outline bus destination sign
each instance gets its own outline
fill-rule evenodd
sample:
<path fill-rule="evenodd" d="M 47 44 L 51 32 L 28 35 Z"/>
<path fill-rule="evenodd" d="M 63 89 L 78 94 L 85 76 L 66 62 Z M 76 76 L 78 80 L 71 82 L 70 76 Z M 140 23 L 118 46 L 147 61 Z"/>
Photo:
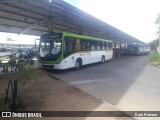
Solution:
<path fill-rule="evenodd" d="M 44 34 L 46 35 L 42 35 L 41 38 L 42 39 L 55 39 L 63 37 L 62 36 L 62 34 Z"/>

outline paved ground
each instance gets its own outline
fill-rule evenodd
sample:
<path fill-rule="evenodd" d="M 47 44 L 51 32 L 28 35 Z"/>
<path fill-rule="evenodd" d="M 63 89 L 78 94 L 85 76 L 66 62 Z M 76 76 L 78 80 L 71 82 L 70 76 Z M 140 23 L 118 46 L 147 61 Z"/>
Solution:
<path fill-rule="evenodd" d="M 68 70 L 60 72 L 55 72 L 54 70 L 53 74 L 57 76 L 63 80 L 85 91 L 99 99 L 105 100 L 106 101 L 111 104 L 116 106 L 119 110 L 126 111 L 133 111 L 137 110 L 138 111 L 147 110 L 152 111 L 150 110 L 156 111 L 154 110 L 160 111 L 160 73 L 160 69 L 152 67 L 153 66 L 147 65 L 147 64 L 149 60 L 149 56 L 135 56 L 131 57 L 123 57 L 115 59 L 110 62 L 103 64 L 96 64 L 87 66 L 78 71 Z M 146 119 L 151 120 L 151 118 Z M 157 120 L 159 119 L 158 117 Z"/>
<path fill-rule="evenodd" d="M 131 57 L 123 57 L 115 59 L 112 61 L 104 64 L 100 64 L 90 65 L 81 69 L 81 70 L 77 71 L 69 70 L 58 73 L 53 72 L 53 74 L 57 76 L 63 80 L 81 89 L 82 89 L 95 97 L 106 101 L 111 104 L 116 106 L 119 109 L 124 111 L 130 110 L 128 111 L 135 110 L 141 110 L 139 111 L 146 110 L 156 110 L 160 111 L 160 69 L 152 67 L 151 65 L 147 65 L 147 64 L 149 60 L 149 56 L 133 56 Z"/>
<path fill-rule="evenodd" d="M 114 115 L 119 115 L 118 109 L 117 108 L 94 97 L 81 90 L 78 89 L 67 83 L 57 79 L 53 77 L 46 72 L 40 70 L 40 72 L 36 79 L 30 81 L 25 84 L 23 92 L 23 107 L 19 107 L 18 105 L 17 110 L 20 111 L 70 111 L 89 111 L 89 113 L 87 113 L 85 117 L 45 117 L 41 119 L 39 118 L 18 118 L 7 118 L 0 118 L 0 120 L 29 120 L 132 120 L 132 118 L 126 117 L 97 117 L 87 117 L 90 115 L 95 115 L 92 111 L 116 111 L 118 112 Z M 7 87 L 7 83 L 11 77 L 13 81 L 16 77 L 16 74 L 7 74 L 0 76 L 0 111 L 4 110 L 5 111 L 6 111 L 3 107 L 4 102 L 5 90 L 4 88 Z M 101 115 L 102 112 L 96 115 Z M 75 115 L 75 112 L 71 114 Z M 110 113 L 111 116 L 114 113 Z M 11 94 L 11 89 L 9 93 Z M 65 114 L 60 115 L 61 116 Z"/>

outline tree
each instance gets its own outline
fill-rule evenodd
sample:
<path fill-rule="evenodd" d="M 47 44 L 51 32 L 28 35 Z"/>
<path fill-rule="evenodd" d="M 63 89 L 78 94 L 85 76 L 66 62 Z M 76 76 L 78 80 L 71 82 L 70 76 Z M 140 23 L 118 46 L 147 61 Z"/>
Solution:
<path fill-rule="evenodd" d="M 155 22 L 156 26 L 156 30 L 157 28 L 156 33 L 157 31 L 156 35 L 157 37 L 156 38 L 155 45 L 155 49 L 154 49 L 156 52 L 158 45 L 159 47 L 160 42 L 159 44 L 160 38 L 160 14 L 158 14 L 158 15 Z"/>
<path fill-rule="evenodd" d="M 155 24 L 160 24 L 160 15 L 159 13 L 156 19 Z"/>
<path fill-rule="evenodd" d="M 156 50 L 158 46 L 159 42 L 158 39 L 156 40 L 154 40 L 149 43 L 151 50 Z"/>
<path fill-rule="evenodd" d="M 159 41 L 158 46 L 159 46 L 159 50 L 157 49 L 159 52 L 160 50 L 160 14 L 159 13 L 157 18 L 156 19 L 156 23 L 155 21 L 156 26 L 158 29 L 156 34 L 158 34 L 158 37 L 156 38 L 159 38 L 158 41 Z M 158 64 L 160 64 L 160 55 L 158 53 Z M 155 44 L 155 46 L 156 46 L 156 45 Z"/>

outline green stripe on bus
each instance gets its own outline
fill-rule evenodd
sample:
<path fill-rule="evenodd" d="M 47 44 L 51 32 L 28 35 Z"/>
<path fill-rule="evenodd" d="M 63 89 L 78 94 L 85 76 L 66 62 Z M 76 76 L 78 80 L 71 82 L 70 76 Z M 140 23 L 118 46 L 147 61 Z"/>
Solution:
<path fill-rule="evenodd" d="M 102 41 L 107 42 L 105 41 L 110 42 L 111 42 L 113 41 L 109 40 L 98 38 L 90 37 L 82 35 L 75 34 L 69 33 L 67 33 L 63 32 L 63 36 L 66 37 L 68 36 L 71 37 L 83 39 L 93 40 L 98 41 Z"/>

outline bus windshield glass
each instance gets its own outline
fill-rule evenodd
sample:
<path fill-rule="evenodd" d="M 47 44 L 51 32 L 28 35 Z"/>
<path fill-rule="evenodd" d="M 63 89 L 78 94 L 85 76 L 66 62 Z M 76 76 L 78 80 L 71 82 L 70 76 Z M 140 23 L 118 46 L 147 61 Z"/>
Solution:
<path fill-rule="evenodd" d="M 39 55 L 42 60 L 48 60 L 48 61 L 52 60 L 56 60 L 60 57 L 61 53 L 61 40 L 59 39 L 60 40 L 55 39 L 57 40 L 43 40 L 43 38 L 40 42 Z"/>
<path fill-rule="evenodd" d="M 137 51 L 136 52 L 140 49 L 137 45 L 130 45 L 129 48 L 129 50 L 133 51 Z"/>

